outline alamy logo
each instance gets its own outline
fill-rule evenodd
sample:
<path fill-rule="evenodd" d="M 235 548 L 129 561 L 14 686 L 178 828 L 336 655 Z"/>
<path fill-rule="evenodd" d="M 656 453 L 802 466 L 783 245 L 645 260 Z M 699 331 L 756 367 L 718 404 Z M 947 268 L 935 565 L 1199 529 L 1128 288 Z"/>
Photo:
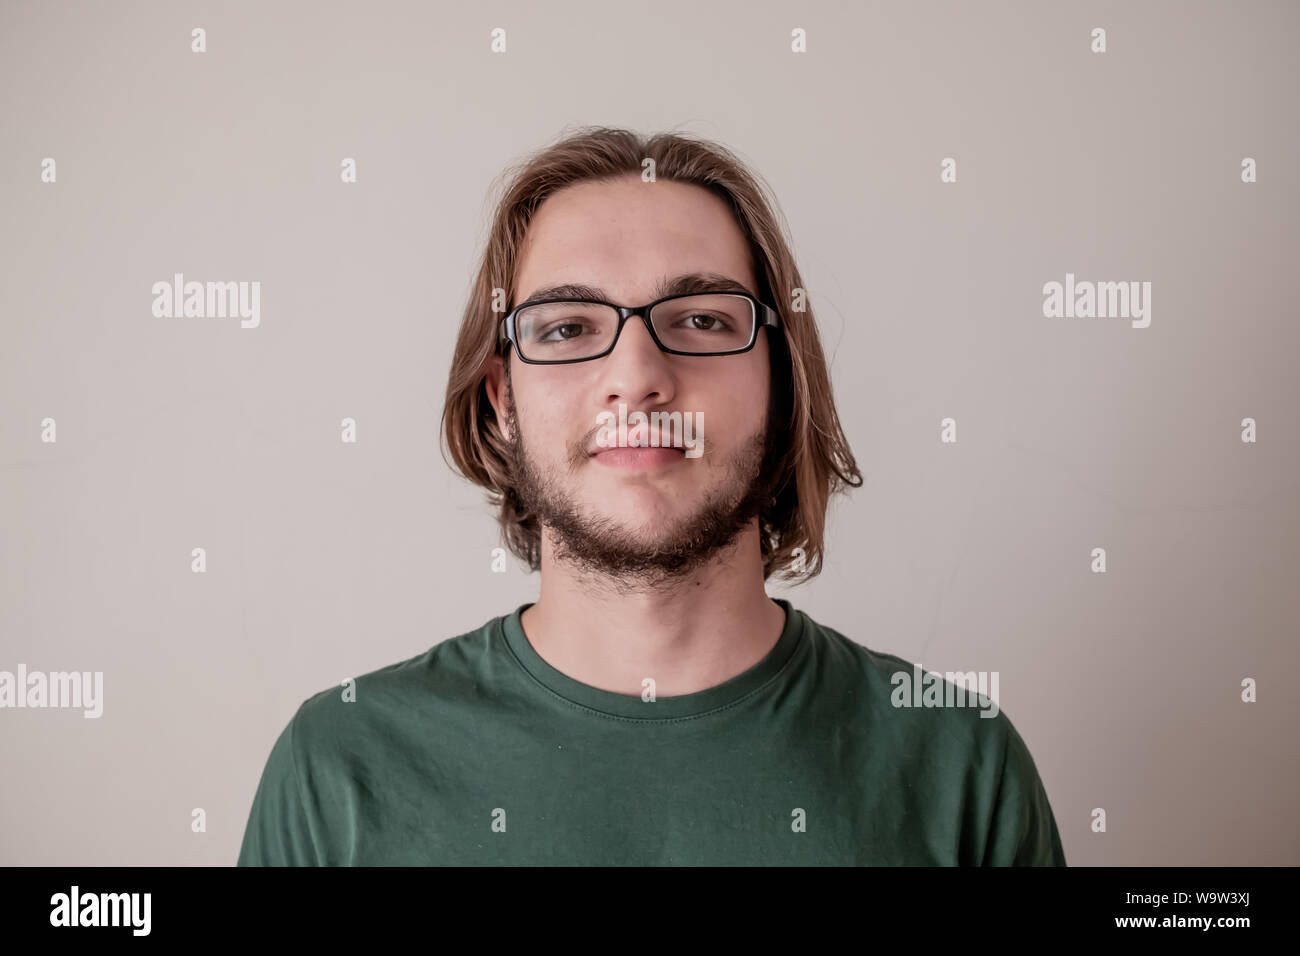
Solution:
<path fill-rule="evenodd" d="M 683 448 L 685 458 L 699 458 L 703 452 L 703 412 L 652 412 L 648 415 L 639 410 L 628 413 L 626 403 L 619 403 L 618 416 L 610 411 L 602 411 L 595 418 L 600 427 L 596 440 L 598 446 L 606 448 L 643 447 L 660 447 Z"/>
<path fill-rule="evenodd" d="M 100 718 L 103 708 L 103 672 L 52 672 L 48 674 L 38 671 L 28 672 L 24 664 L 19 663 L 17 674 L 7 671 L 0 671 L 0 708 L 85 708 L 84 718 Z"/>
<path fill-rule="evenodd" d="M 176 273 L 171 283 L 160 281 L 154 283 L 151 290 L 155 297 L 151 310 L 155 317 L 241 318 L 241 328 L 256 328 L 260 323 L 260 281 L 186 282 L 182 273 Z"/>
<path fill-rule="evenodd" d="M 1051 280 L 1043 285 L 1044 296 L 1043 315 L 1050 318 L 1129 318 L 1133 328 L 1147 328 L 1151 321 L 1151 281 L 1110 281 L 1094 282 L 1085 280 L 1076 283 L 1074 273 L 1066 273 L 1065 284 Z"/>
<path fill-rule="evenodd" d="M 952 707 L 965 706 L 982 708 L 981 718 L 995 718 L 999 712 L 998 697 L 999 672 L 923 672 L 919 665 L 914 665 L 912 672 L 898 671 L 891 675 L 891 684 L 896 685 L 890 699 L 894 708 L 911 707 Z"/>
<path fill-rule="evenodd" d="M 151 896 L 150 892 L 138 893 L 120 893 L 80 894 L 78 885 L 72 885 L 70 894 L 56 893 L 50 899 L 51 906 L 50 925 L 57 927 L 132 927 L 134 936 L 148 936 L 151 929 Z"/>

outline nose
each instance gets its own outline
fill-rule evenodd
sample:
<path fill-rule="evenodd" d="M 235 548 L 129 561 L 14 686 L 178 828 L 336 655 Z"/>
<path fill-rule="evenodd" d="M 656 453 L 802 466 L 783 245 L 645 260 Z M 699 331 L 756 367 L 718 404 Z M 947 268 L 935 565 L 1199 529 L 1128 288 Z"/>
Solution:
<path fill-rule="evenodd" d="M 645 319 L 640 316 L 631 316 L 624 326 L 614 349 L 601 363 L 602 386 L 607 400 L 638 403 L 650 398 L 663 402 L 670 401 L 675 391 L 670 356 L 661 351 L 651 336 Z"/>
<path fill-rule="evenodd" d="M 628 321 L 624 325 L 614 352 L 627 348 L 632 351 L 638 351 L 643 348 L 647 350 L 663 354 L 654 341 L 649 331 L 648 318 L 644 312 L 629 317 Z M 635 341 L 636 345 L 628 346 L 629 340 Z"/>

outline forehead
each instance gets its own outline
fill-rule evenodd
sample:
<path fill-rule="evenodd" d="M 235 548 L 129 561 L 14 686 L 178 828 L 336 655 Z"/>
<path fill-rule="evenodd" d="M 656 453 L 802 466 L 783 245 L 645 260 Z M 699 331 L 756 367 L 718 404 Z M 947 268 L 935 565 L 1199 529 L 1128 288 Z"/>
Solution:
<path fill-rule="evenodd" d="M 561 284 L 580 284 L 600 290 L 608 300 L 635 306 L 654 299 L 663 279 L 691 273 L 705 273 L 732 278 L 757 296 L 754 268 L 746 238 L 726 202 L 703 187 L 666 180 L 648 183 L 636 175 L 611 181 L 583 183 L 560 190 L 544 201 L 530 221 L 514 276 L 515 302 L 535 297 L 538 290 Z"/>

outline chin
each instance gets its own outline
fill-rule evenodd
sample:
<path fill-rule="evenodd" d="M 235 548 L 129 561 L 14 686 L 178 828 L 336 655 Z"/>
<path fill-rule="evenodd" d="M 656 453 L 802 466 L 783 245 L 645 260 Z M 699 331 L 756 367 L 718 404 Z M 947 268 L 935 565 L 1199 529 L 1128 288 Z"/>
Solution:
<path fill-rule="evenodd" d="M 636 500 L 622 502 L 616 510 L 604 512 L 606 516 L 621 529 L 644 538 L 662 538 L 665 527 L 674 527 L 689 515 L 689 510 L 682 507 L 683 503 L 678 497 L 654 494 L 635 496 Z"/>

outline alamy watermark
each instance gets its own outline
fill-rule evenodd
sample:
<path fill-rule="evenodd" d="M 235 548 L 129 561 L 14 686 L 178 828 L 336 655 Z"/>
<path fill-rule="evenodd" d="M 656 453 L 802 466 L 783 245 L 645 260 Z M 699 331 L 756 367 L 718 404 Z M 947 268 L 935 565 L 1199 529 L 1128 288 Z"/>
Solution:
<path fill-rule="evenodd" d="M 605 448 L 644 447 L 663 447 L 682 448 L 686 458 L 699 458 L 703 452 L 703 412 L 653 412 L 649 414 L 638 410 L 628 414 L 626 403 L 619 403 L 618 416 L 609 410 L 597 414 L 596 420 L 600 428 L 596 440 L 598 446 Z"/>
<path fill-rule="evenodd" d="M 1152 283 L 1148 281 L 1076 281 L 1074 273 L 1066 273 L 1065 282 L 1049 281 L 1041 288 L 1044 295 L 1043 316 L 1051 318 L 1129 318 L 1133 328 L 1147 328 L 1151 322 L 1151 307 Z"/>
<path fill-rule="evenodd" d="M 17 673 L 0 670 L 0 708 L 83 708 L 85 718 L 100 718 L 103 710 L 103 672 L 54 672 L 28 671 L 25 664 L 19 663 Z"/>
<path fill-rule="evenodd" d="M 891 703 L 895 708 L 910 707 L 978 707 L 982 709 L 981 718 L 995 718 L 999 712 L 998 695 L 999 672 L 944 672 L 924 671 L 915 664 L 912 671 L 895 671 L 891 677 L 891 683 L 895 688 L 891 695 Z"/>
<path fill-rule="evenodd" d="M 260 323 L 260 281 L 211 281 L 204 283 L 196 281 L 185 282 L 183 273 L 175 273 L 172 282 L 160 281 L 154 283 L 151 290 L 155 297 L 152 306 L 152 314 L 156 317 L 181 318 L 219 318 L 240 317 L 242 328 L 257 328 Z"/>

